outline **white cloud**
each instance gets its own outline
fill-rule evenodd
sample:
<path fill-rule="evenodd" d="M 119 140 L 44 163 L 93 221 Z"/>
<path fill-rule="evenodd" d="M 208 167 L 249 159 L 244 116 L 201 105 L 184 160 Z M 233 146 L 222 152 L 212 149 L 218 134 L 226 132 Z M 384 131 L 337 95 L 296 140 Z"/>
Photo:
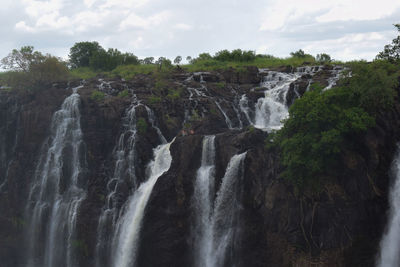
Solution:
<path fill-rule="evenodd" d="M 175 25 L 174 28 L 181 30 L 187 31 L 192 29 L 194 28 L 190 25 L 183 23 L 179 23 Z"/>
<path fill-rule="evenodd" d="M 300 1 L 296 0 L 288 0 L 284 1 L 280 0 L 274 0 L 265 8 L 265 19 L 261 22 L 260 30 L 277 30 L 283 28 L 292 22 L 300 18 L 306 19 L 313 22 L 322 22 L 343 21 L 354 20 L 352 21 L 363 20 L 375 20 L 390 15 L 398 8 L 400 8 L 400 1 L 386 0 L 377 1 L 373 0 L 337 0 L 333 1 L 327 0 L 304 0 Z"/>
<path fill-rule="evenodd" d="M 178 0 L 16 0 L 3 0 L 0 9 L 0 32 L 3 37 L 0 53 L 4 56 L 12 49 L 24 45 L 33 45 L 41 51 L 59 53 L 64 56 L 75 41 L 96 40 L 106 48 L 114 47 L 124 51 L 131 51 L 140 56 L 165 56 L 173 58 L 177 55 L 194 56 L 202 52 L 214 53 L 219 50 L 238 48 L 287 57 L 291 52 L 301 48 L 312 54 L 326 52 L 339 59 L 364 58 L 371 59 L 388 43 L 395 37 L 396 33 L 392 24 L 398 22 L 400 15 L 400 1 L 384 0 L 377 2 L 369 0 L 300 0 L 254 0 L 250 6 L 244 0 L 206 0 L 194 2 Z"/>
<path fill-rule="evenodd" d="M 164 11 L 153 15 L 149 17 L 141 17 L 137 15 L 134 13 L 129 14 L 120 24 L 119 28 L 121 29 L 119 30 L 126 30 L 132 28 L 138 28 L 147 29 L 151 27 L 157 26 L 166 21 L 171 16 L 170 12 L 166 11 Z"/>

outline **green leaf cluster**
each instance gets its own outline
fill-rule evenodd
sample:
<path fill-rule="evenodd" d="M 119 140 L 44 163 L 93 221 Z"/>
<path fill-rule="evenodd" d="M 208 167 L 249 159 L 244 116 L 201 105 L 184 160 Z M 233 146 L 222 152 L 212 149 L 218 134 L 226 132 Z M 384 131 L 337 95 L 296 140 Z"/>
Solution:
<path fill-rule="evenodd" d="M 105 93 L 100 91 L 99 91 L 96 90 L 92 92 L 90 98 L 95 101 L 98 102 L 99 102 L 103 101 L 105 97 Z"/>
<path fill-rule="evenodd" d="M 329 177 L 339 165 L 338 157 L 344 146 L 351 146 L 360 134 L 375 125 L 375 118 L 380 110 L 390 108 L 393 104 L 395 92 L 394 88 L 397 84 L 398 73 L 395 66 L 387 62 L 377 61 L 372 63 L 358 62 L 352 62 L 352 75 L 341 82 L 341 86 L 325 91 L 320 87 L 316 86 L 314 90 L 305 93 L 303 97 L 296 100 L 289 110 L 289 117 L 285 122 L 283 128 L 272 135 L 272 144 L 280 147 L 282 155 L 282 163 L 285 168 L 281 175 L 298 188 L 310 187 L 316 189 L 320 188 L 324 181 L 324 177 Z"/>

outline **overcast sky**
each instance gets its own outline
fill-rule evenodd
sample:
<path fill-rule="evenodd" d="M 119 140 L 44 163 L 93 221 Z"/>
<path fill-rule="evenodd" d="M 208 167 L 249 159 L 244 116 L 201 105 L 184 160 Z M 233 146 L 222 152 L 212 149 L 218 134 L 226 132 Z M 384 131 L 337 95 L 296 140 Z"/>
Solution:
<path fill-rule="evenodd" d="M 105 48 L 113 47 L 125 52 L 132 52 L 141 58 L 148 56 L 165 56 L 172 59 L 176 56 L 196 56 L 202 52 L 214 53 L 220 50 L 238 48 L 285 57 L 291 52 L 300 49 L 315 55 L 322 52 L 330 54 L 333 58 L 342 60 L 361 59 L 373 59 L 377 53 L 397 35 L 393 23 L 400 23 L 400 0 L 266 0 L 204 0 L 200 1 L 184 0 L 1 0 L 0 9 L 0 58 L 6 56 L 12 49 L 27 45 L 33 45 L 37 50 L 66 58 L 72 45 L 80 41 L 97 41 Z"/>

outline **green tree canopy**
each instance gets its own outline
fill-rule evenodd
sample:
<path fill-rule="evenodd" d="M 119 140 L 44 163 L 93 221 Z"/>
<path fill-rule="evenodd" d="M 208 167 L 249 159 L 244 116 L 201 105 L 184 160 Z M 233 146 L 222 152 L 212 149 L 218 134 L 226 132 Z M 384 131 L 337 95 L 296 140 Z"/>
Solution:
<path fill-rule="evenodd" d="M 5 68 L 11 70 L 4 74 L 1 82 L 15 89 L 35 89 L 47 84 L 50 84 L 59 81 L 63 81 L 67 79 L 69 72 L 65 62 L 60 59 L 49 54 L 43 55 L 40 51 L 35 51 L 32 46 L 24 46 L 18 50 L 14 48 L 9 55 L 1 60 L 1 65 Z"/>
<path fill-rule="evenodd" d="M 105 50 L 100 46 L 98 42 L 79 42 L 74 44 L 74 46 L 70 48 L 69 61 L 72 68 L 85 67 L 89 67 L 90 65 L 90 59 L 93 55 L 98 54 L 96 55 L 101 54 L 105 52 Z"/>
<path fill-rule="evenodd" d="M 327 63 L 331 62 L 332 58 L 331 60 L 331 56 L 325 53 L 320 53 L 322 54 L 317 54 L 316 59 L 317 62 L 320 63 L 324 64 Z"/>
<path fill-rule="evenodd" d="M 38 64 L 43 62 L 46 58 L 41 52 L 35 51 L 33 46 L 22 46 L 19 50 L 15 49 L 4 58 L 1 61 L 1 65 L 4 69 L 8 69 L 14 71 L 19 71 L 28 72 L 34 64 Z"/>
<path fill-rule="evenodd" d="M 400 35 L 393 39 L 391 44 L 385 45 L 384 50 L 377 55 L 377 59 L 382 59 L 387 60 L 393 63 L 396 62 L 400 62 Z M 394 26 L 396 27 L 399 32 L 400 32 L 400 24 L 395 24 Z"/>
<path fill-rule="evenodd" d="M 281 175 L 299 188 L 313 186 L 317 188 L 324 182 L 322 178 L 332 173 L 333 168 L 337 167 L 339 154 L 343 148 L 351 146 L 357 138 L 358 134 L 373 126 L 376 115 L 381 110 L 389 108 L 393 105 L 395 93 L 394 89 L 397 85 L 398 67 L 386 61 L 376 61 L 371 63 L 361 62 L 355 62 L 351 64 L 352 76 L 341 81 L 341 86 L 325 91 L 321 88 L 317 88 L 304 94 L 302 98 L 296 100 L 289 110 L 289 117 L 285 122 L 284 127 L 275 134 L 273 144 L 279 145 L 282 152 L 282 163 L 286 170 Z"/>

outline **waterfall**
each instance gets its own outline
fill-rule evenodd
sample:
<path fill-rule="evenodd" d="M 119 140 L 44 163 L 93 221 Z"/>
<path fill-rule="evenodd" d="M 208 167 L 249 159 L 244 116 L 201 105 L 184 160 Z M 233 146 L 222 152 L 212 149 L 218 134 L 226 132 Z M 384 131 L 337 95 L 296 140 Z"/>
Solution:
<path fill-rule="evenodd" d="M 392 164 L 392 168 L 393 176 L 395 179 L 394 183 L 391 188 L 389 196 L 390 210 L 388 222 L 387 229 L 381 241 L 380 246 L 380 252 L 377 263 L 377 267 L 395 267 L 400 265 L 400 149 L 398 149 L 396 157 Z"/>
<path fill-rule="evenodd" d="M 211 220 L 211 214 L 213 206 L 214 188 L 215 157 L 215 136 L 205 136 L 203 140 L 202 155 L 201 165 L 197 172 L 194 188 L 193 202 L 193 206 L 195 213 L 195 220 L 193 232 L 194 240 L 194 246 L 196 266 L 206 266 L 207 259 L 209 259 L 211 255 L 211 249 L 210 242 L 212 241 Z"/>
<path fill-rule="evenodd" d="M 253 124 L 253 122 L 250 115 L 251 110 L 250 109 L 248 105 L 248 99 L 246 95 L 244 94 L 243 94 L 240 99 L 239 102 L 240 110 L 244 113 L 247 120 L 249 124 Z"/>
<path fill-rule="evenodd" d="M 75 87 L 71 95 L 65 99 L 60 110 L 54 113 L 51 124 L 51 133 L 49 139 L 43 146 L 29 195 L 29 199 L 26 209 L 26 219 L 29 223 L 26 236 L 28 247 L 27 267 L 51 267 L 58 266 L 77 267 L 75 251 L 80 242 L 76 238 L 75 226 L 80 204 L 86 195 L 85 186 L 82 175 L 84 166 L 82 133 L 80 123 L 80 114 L 79 109 L 80 97 L 77 91 L 80 87 Z"/>
<path fill-rule="evenodd" d="M 163 135 L 161 131 L 157 126 L 155 122 L 156 121 L 154 113 L 149 107 L 145 106 L 148 115 L 148 119 L 154 129 L 155 129 L 162 144 L 166 144 L 167 142 L 166 138 Z"/>
<path fill-rule="evenodd" d="M 18 139 L 19 113 L 21 109 L 17 101 L 7 97 L 3 103 L 3 98 L 0 98 L 0 106 L 6 105 L 7 109 L 2 111 L 0 115 L 0 134 L 0 194 L 6 189 L 8 173 L 10 167 L 13 162 Z"/>
<path fill-rule="evenodd" d="M 215 103 L 218 108 L 223 115 L 225 119 L 225 121 L 229 129 L 234 129 L 233 125 L 231 121 L 224 110 L 222 108 L 218 102 L 216 100 Z"/>
<path fill-rule="evenodd" d="M 136 190 L 137 186 L 137 183 L 135 171 L 136 156 L 136 152 L 135 148 L 137 135 L 136 122 L 136 114 L 135 110 L 138 105 L 133 105 L 127 110 L 126 115 L 123 119 L 123 131 L 119 137 L 118 142 L 113 152 L 115 161 L 113 176 L 107 183 L 107 193 L 106 202 L 99 219 L 97 231 L 96 257 L 96 267 L 106 266 L 110 266 L 109 258 L 111 249 L 111 245 L 113 230 L 116 225 L 116 220 L 118 219 L 119 205 L 120 200 L 118 195 L 120 187 L 124 186 L 125 182 L 131 183 Z"/>
<path fill-rule="evenodd" d="M 289 116 L 288 109 L 286 103 L 286 95 L 289 89 L 291 83 L 301 76 L 297 73 L 293 74 L 282 73 L 273 71 L 269 71 L 267 75 L 261 85 L 261 86 L 266 88 L 264 98 L 260 98 L 257 102 L 255 108 L 255 120 L 254 127 L 262 129 L 268 131 L 280 129 L 283 125 L 281 121 Z M 309 71 L 308 69 L 303 71 Z"/>
<path fill-rule="evenodd" d="M 130 267 L 135 265 L 136 257 L 141 226 L 146 206 L 151 194 L 153 188 L 159 177 L 169 169 L 172 159 L 170 152 L 170 146 L 174 140 L 169 143 L 160 145 L 153 151 L 154 160 L 149 163 L 147 171 L 148 171 L 148 177 L 147 181 L 143 182 L 129 199 L 124 213 L 117 222 L 116 231 L 112 245 L 114 249 L 113 254 L 113 267 Z"/>
<path fill-rule="evenodd" d="M 228 165 L 215 199 L 213 205 L 211 199 L 213 195 L 213 186 L 209 184 L 213 183 L 213 164 L 215 155 L 213 141 L 213 137 L 206 137 L 203 143 L 203 147 L 202 164 L 197 174 L 194 193 L 194 204 L 196 212 L 195 241 L 195 265 L 205 267 L 215 267 L 224 266 L 226 257 L 228 253 L 229 248 L 234 245 L 234 239 L 238 225 L 238 214 L 240 203 L 239 197 L 240 193 L 239 187 L 241 179 L 243 176 L 243 162 L 247 152 L 232 157 Z"/>

